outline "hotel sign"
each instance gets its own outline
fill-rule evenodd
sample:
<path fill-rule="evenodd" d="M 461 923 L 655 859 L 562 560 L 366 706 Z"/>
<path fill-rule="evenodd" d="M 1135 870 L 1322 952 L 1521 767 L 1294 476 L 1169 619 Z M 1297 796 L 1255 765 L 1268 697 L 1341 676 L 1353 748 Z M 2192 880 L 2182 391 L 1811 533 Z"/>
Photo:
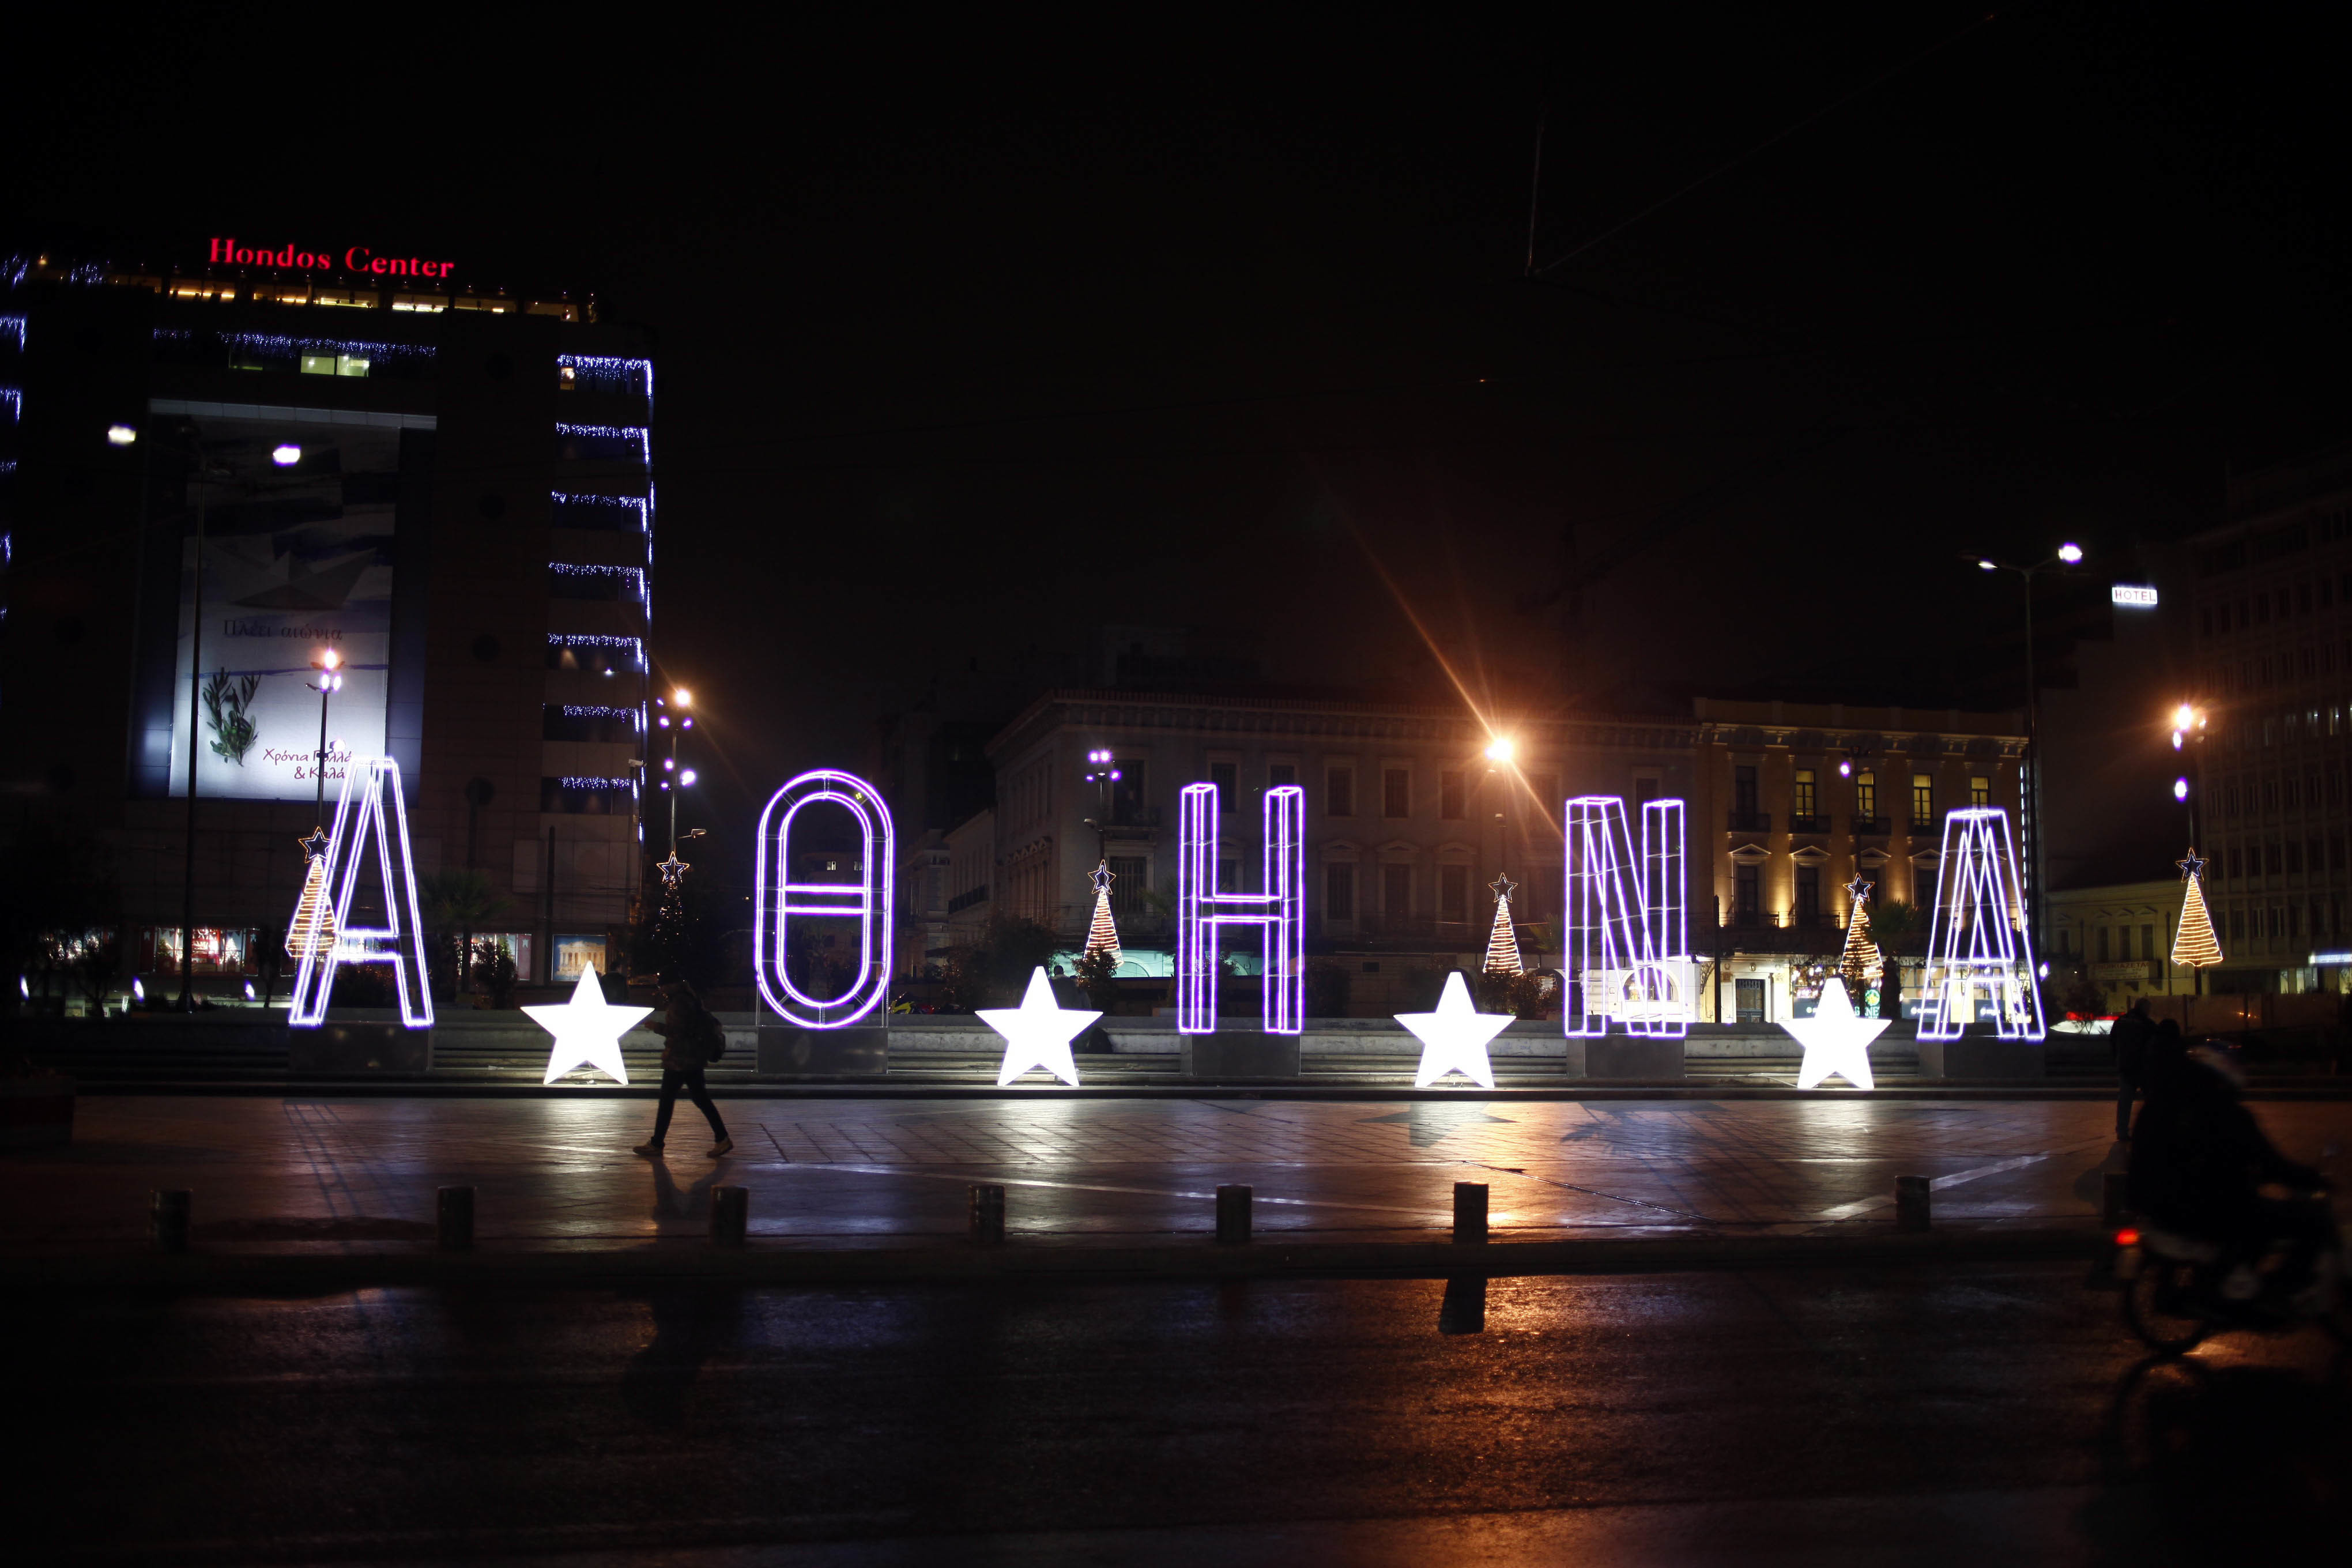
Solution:
<path fill-rule="evenodd" d="M 395 277 L 448 279 L 455 266 L 455 261 L 378 255 L 366 246 L 350 246 L 339 254 L 327 248 L 310 248 L 291 244 L 273 248 L 267 245 L 240 244 L 235 237 L 215 237 L 209 242 L 208 261 L 214 264 L 260 266 L 303 271 L 324 271 Z"/>
<path fill-rule="evenodd" d="M 2111 585 L 2111 603 L 2116 605 L 2135 607 L 2156 607 L 2159 603 L 2158 588 L 2151 585 L 2118 584 Z"/>

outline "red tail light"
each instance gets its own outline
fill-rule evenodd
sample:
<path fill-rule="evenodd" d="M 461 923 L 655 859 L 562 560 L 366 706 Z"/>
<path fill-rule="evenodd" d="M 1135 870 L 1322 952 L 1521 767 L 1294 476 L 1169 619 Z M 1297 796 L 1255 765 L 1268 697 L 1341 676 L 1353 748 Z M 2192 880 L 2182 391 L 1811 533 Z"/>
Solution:
<path fill-rule="evenodd" d="M 2135 1228 L 2123 1228 L 2115 1233 L 2115 1244 L 2118 1247 L 2126 1247 L 2138 1246 L 2142 1238 L 2140 1232 Z"/>

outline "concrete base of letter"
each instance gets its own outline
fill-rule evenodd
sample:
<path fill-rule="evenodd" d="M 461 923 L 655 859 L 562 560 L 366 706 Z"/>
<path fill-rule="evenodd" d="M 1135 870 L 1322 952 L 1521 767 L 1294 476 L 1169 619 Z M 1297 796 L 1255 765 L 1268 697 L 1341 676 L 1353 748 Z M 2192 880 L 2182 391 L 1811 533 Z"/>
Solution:
<path fill-rule="evenodd" d="M 856 1026 L 835 1029 L 814 1029 L 763 1021 L 758 1030 L 757 1074 L 761 1078 L 856 1078 L 883 1076 L 887 1070 L 888 1034 L 887 1027 Z"/>
<path fill-rule="evenodd" d="M 432 1070 L 432 1029 L 408 1029 L 396 1022 L 338 1021 L 331 1018 L 317 1027 L 288 1028 L 289 1072 L 296 1076 L 321 1075 L 421 1074 Z"/>
<path fill-rule="evenodd" d="M 1679 1038 L 1657 1038 L 1612 1034 L 1567 1039 L 1566 1076 L 1589 1079 L 1642 1081 L 1679 1080 L 1685 1077 L 1685 1040 Z"/>
<path fill-rule="evenodd" d="M 1180 1037 L 1181 1071 L 1189 1078 L 1207 1079 L 1297 1079 L 1302 1072 L 1301 1038 L 1297 1036 L 1268 1035 L 1254 1030 Z"/>
<path fill-rule="evenodd" d="M 2046 1075 L 2046 1052 L 2042 1044 L 1969 1034 L 1956 1040 L 1939 1041 L 1922 1038 L 1917 1043 L 1920 1078 L 1931 1079 L 2040 1079 Z"/>

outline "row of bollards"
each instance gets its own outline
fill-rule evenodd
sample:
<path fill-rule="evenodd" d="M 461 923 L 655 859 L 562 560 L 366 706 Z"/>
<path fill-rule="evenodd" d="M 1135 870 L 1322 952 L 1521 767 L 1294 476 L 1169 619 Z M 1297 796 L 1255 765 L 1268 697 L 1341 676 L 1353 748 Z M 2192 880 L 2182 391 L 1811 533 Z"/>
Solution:
<path fill-rule="evenodd" d="M 159 1251 L 184 1252 L 188 1249 L 194 1195 L 187 1189 L 155 1190 L 151 1198 L 151 1241 Z M 446 1251 L 471 1250 L 474 1241 L 476 1189 L 468 1185 L 437 1189 L 436 1230 L 438 1247 Z M 1221 1184 L 1214 1190 L 1215 1241 L 1222 1245 L 1243 1245 L 1253 1240 L 1254 1188 L 1246 1184 Z M 1484 1245 L 1489 1240 L 1489 1185 L 1465 1182 L 1454 1184 L 1452 1240 L 1458 1245 Z M 1002 1245 L 1005 1239 L 1005 1186 L 976 1183 L 968 1187 L 969 1239 L 979 1245 Z M 740 1247 L 747 1237 L 749 1189 L 739 1184 L 711 1187 L 710 1237 L 714 1246 Z M 1895 1224 L 1899 1232 L 1923 1232 L 1930 1229 L 1930 1182 L 1926 1176 L 1906 1175 L 1895 1178 Z M 2103 1219 L 2114 1225 L 2124 1212 L 2124 1176 L 2109 1173 L 2103 1189 Z"/>

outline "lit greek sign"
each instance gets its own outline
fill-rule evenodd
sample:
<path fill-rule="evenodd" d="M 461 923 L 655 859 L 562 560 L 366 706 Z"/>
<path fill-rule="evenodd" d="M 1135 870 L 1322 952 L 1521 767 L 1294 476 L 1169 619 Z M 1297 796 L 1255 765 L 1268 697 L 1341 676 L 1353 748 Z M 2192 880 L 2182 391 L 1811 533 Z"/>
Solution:
<path fill-rule="evenodd" d="M 772 797 L 760 820 L 755 862 L 754 973 L 760 994 L 770 1008 L 793 1024 L 811 1028 L 838 1028 L 853 1024 L 874 1009 L 886 994 L 891 965 L 895 834 L 887 808 L 873 786 L 848 773 L 815 769 L 787 783 Z M 794 881 L 791 846 L 794 821 L 804 809 L 820 805 L 838 805 L 856 823 L 860 837 L 856 859 L 863 873 L 856 881 Z M 856 921 L 857 944 L 848 990 L 828 999 L 805 992 L 791 972 L 791 924 L 793 918 Z"/>
<path fill-rule="evenodd" d="M 292 1026 L 315 1027 L 323 1023 L 336 969 L 345 963 L 390 964 L 404 1024 L 408 1028 L 431 1027 L 434 1016 L 426 978 L 424 932 L 399 767 L 391 757 L 378 756 L 357 761 L 345 772 L 325 858 L 324 896 L 309 903 L 310 917 L 292 937 L 300 955 L 289 1018 Z M 372 844 L 383 888 L 387 923 L 382 928 L 352 928 L 348 920 L 364 855 Z"/>
<path fill-rule="evenodd" d="M 2113 584 L 2111 588 L 2111 602 L 2117 605 L 2136 607 L 2156 607 L 2159 603 L 2158 588 L 2148 585 Z"/>
<path fill-rule="evenodd" d="M 2310 954 L 2307 962 L 2311 965 L 2352 965 L 2352 952 L 2316 952 Z"/>
<path fill-rule="evenodd" d="M 2046 1034 L 2030 935 L 2023 926 L 2021 880 L 2007 812 L 2002 808 L 1973 807 L 1947 812 L 1939 865 L 1935 917 L 1930 924 L 1917 1037 L 1950 1041 L 1973 1021 L 1980 993 L 1991 1006 L 1996 1032 L 2000 1038 L 2041 1041 Z"/>
<path fill-rule="evenodd" d="M 235 237 L 214 237 L 209 241 L 208 262 L 217 265 L 258 266 L 301 271 L 339 271 L 368 275 L 447 279 L 455 266 L 454 261 L 416 258 L 380 256 L 365 246 L 351 246 L 339 253 L 327 247 L 309 247 L 290 243 L 280 247 L 239 243 Z"/>
<path fill-rule="evenodd" d="M 1293 784 L 1268 789 L 1264 795 L 1263 879 L 1259 894 L 1219 891 L 1216 885 L 1219 847 L 1217 785 L 1202 783 L 1186 786 L 1181 793 L 1177 975 L 1178 1030 L 1185 1035 L 1216 1031 L 1220 927 L 1258 927 L 1263 947 L 1261 986 L 1263 1029 L 1269 1034 L 1301 1034 L 1304 1021 L 1304 790 Z"/>
<path fill-rule="evenodd" d="M 1693 981 L 1687 942 L 1685 881 L 1685 804 L 1678 800 L 1651 801 L 1643 806 L 1639 843 L 1633 840 L 1622 797 L 1590 795 L 1569 799 L 1564 807 L 1565 849 L 1566 972 L 1578 989 L 1562 1005 L 1563 1033 L 1570 1037 L 1605 1036 L 1613 1017 L 1633 1035 L 1677 1038 L 1687 1036 Z"/>

